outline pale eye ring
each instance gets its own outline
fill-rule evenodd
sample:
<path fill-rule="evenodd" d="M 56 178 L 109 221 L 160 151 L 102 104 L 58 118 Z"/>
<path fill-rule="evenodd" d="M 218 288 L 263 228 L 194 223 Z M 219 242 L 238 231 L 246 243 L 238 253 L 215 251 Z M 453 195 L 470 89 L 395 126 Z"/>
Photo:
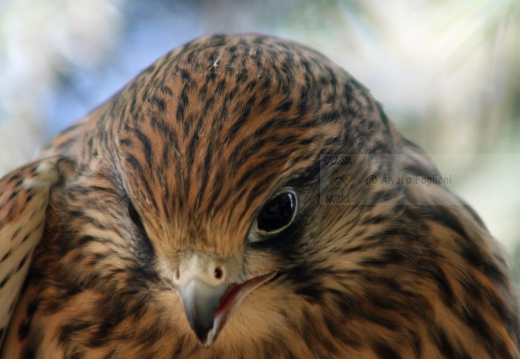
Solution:
<path fill-rule="evenodd" d="M 285 190 L 276 194 L 269 200 L 263 206 L 256 218 L 255 225 L 256 230 L 259 234 L 266 235 L 272 235 L 280 232 L 290 226 L 296 215 L 298 204 L 296 193 L 291 190 Z"/>

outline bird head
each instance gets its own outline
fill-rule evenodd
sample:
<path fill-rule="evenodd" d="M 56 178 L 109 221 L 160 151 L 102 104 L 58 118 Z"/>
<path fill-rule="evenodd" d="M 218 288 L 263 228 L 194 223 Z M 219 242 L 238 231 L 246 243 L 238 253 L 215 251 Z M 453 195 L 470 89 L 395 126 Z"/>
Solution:
<path fill-rule="evenodd" d="M 329 268 L 337 249 L 333 239 L 348 235 L 344 228 L 349 219 L 356 216 L 356 206 L 319 206 L 322 189 L 332 183 L 333 167 L 323 167 L 323 154 L 367 153 L 391 151 L 393 130 L 381 120 L 382 113 L 365 89 L 334 63 L 315 52 L 293 42 L 255 35 L 243 36 L 215 36 L 198 39 L 168 54 L 142 73 L 97 112 L 101 113 L 91 124 L 97 144 L 91 146 L 95 158 L 104 158 L 104 165 L 124 192 L 128 210 L 126 215 L 138 241 L 145 243 L 150 252 L 140 262 L 159 277 L 163 289 L 175 293 L 186 315 L 178 321 L 188 325 L 202 345 L 211 346 L 227 326 L 239 337 L 253 320 L 257 325 L 247 333 L 262 332 L 263 326 L 287 322 L 289 313 L 303 310 L 299 304 L 282 310 L 292 298 L 302 298 L 309 306 L 319 295 L 323 285 L 317 274 Z M 374 156 L 352 173 L 352 178 L 362 177 L 375 168 L 382 169 L 389 164 Z M 358 181 L 349 181 L 350 193 L 355 197 L 365 197 L 367 189 Z M 102 142 L 108 132 L 114 138 L 114 142 Z"/>

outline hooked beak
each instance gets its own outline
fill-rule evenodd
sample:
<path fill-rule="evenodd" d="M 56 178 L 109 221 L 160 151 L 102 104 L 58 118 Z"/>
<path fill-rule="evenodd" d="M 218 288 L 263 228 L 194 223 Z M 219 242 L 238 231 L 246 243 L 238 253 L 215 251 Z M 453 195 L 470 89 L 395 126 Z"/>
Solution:
<path fill-rule="evenodd" d="M 181 298 L 188 321 L 191 327 L 195 333 L 200 343 L 205 346 L 211 346 L 217 338 L 228 319 L 238 307 L 247 294 L 274 277 L 277 272 L 272 272 L 267 274 L 255 277 L 242 283 L 229 283 L 223 282 L 219 284 L 209 284 L 205 280 L 195 276 L 181 286 L 174 285 Z"/>

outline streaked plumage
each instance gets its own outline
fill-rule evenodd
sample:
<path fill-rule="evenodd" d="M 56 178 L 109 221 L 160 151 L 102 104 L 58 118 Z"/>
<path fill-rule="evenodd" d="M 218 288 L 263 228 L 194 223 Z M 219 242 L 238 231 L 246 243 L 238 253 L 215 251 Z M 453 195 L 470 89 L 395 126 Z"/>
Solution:
<path fill-rule="evenodd" d="M 362 358 L 519 358 L 519 326 L 516 304 L 503 255 L 476 214 L 442 184 L 366 183 L 370 176 L 394 175 L 420 178 L 440 175 L 429 157 L 398 133 L 366 89 L 327 58 L 294 42 L 256 35 L 204 37 L 178 48 L 153 64 L 107 102 L 57 136 L 41 153 L 37 162 L 14 171 L 0 181 L 0 254 L 13 253 L 21 235 L 14 227 L 29 231 L 32 245 L 8 263 L 0 258 L 1 299 L 20 285 L 22 274 L 10 275 L 41 237 L 40 246 L 36 249 L 29 275 L 8 328 L 2 356 L 6 358 Z M 349 157 L 348 180 L 344 180 L 350 203 L 325 206 L 321 201 L 341 164 L 323 165 L 323 155 L 338 154 Z M 0 326 L 9 320 L 1 310 Z"/>

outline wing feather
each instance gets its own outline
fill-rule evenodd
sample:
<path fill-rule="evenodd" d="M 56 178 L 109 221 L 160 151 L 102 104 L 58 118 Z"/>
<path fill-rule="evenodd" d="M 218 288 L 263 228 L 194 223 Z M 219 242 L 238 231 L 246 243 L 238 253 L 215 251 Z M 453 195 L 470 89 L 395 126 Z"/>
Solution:
<path fill-rule="evenodd" d="M 23 284 L 28 272 L 34 250 L 40 242 L 45 225 L 47 208 L 49 201 L 51 188 L 59 181 L 60 177 L 57 165 L 58 159 L 46 159 L 25 165 L 9 173 L 0 180 L 0 316 L 0 348 Z"/>

